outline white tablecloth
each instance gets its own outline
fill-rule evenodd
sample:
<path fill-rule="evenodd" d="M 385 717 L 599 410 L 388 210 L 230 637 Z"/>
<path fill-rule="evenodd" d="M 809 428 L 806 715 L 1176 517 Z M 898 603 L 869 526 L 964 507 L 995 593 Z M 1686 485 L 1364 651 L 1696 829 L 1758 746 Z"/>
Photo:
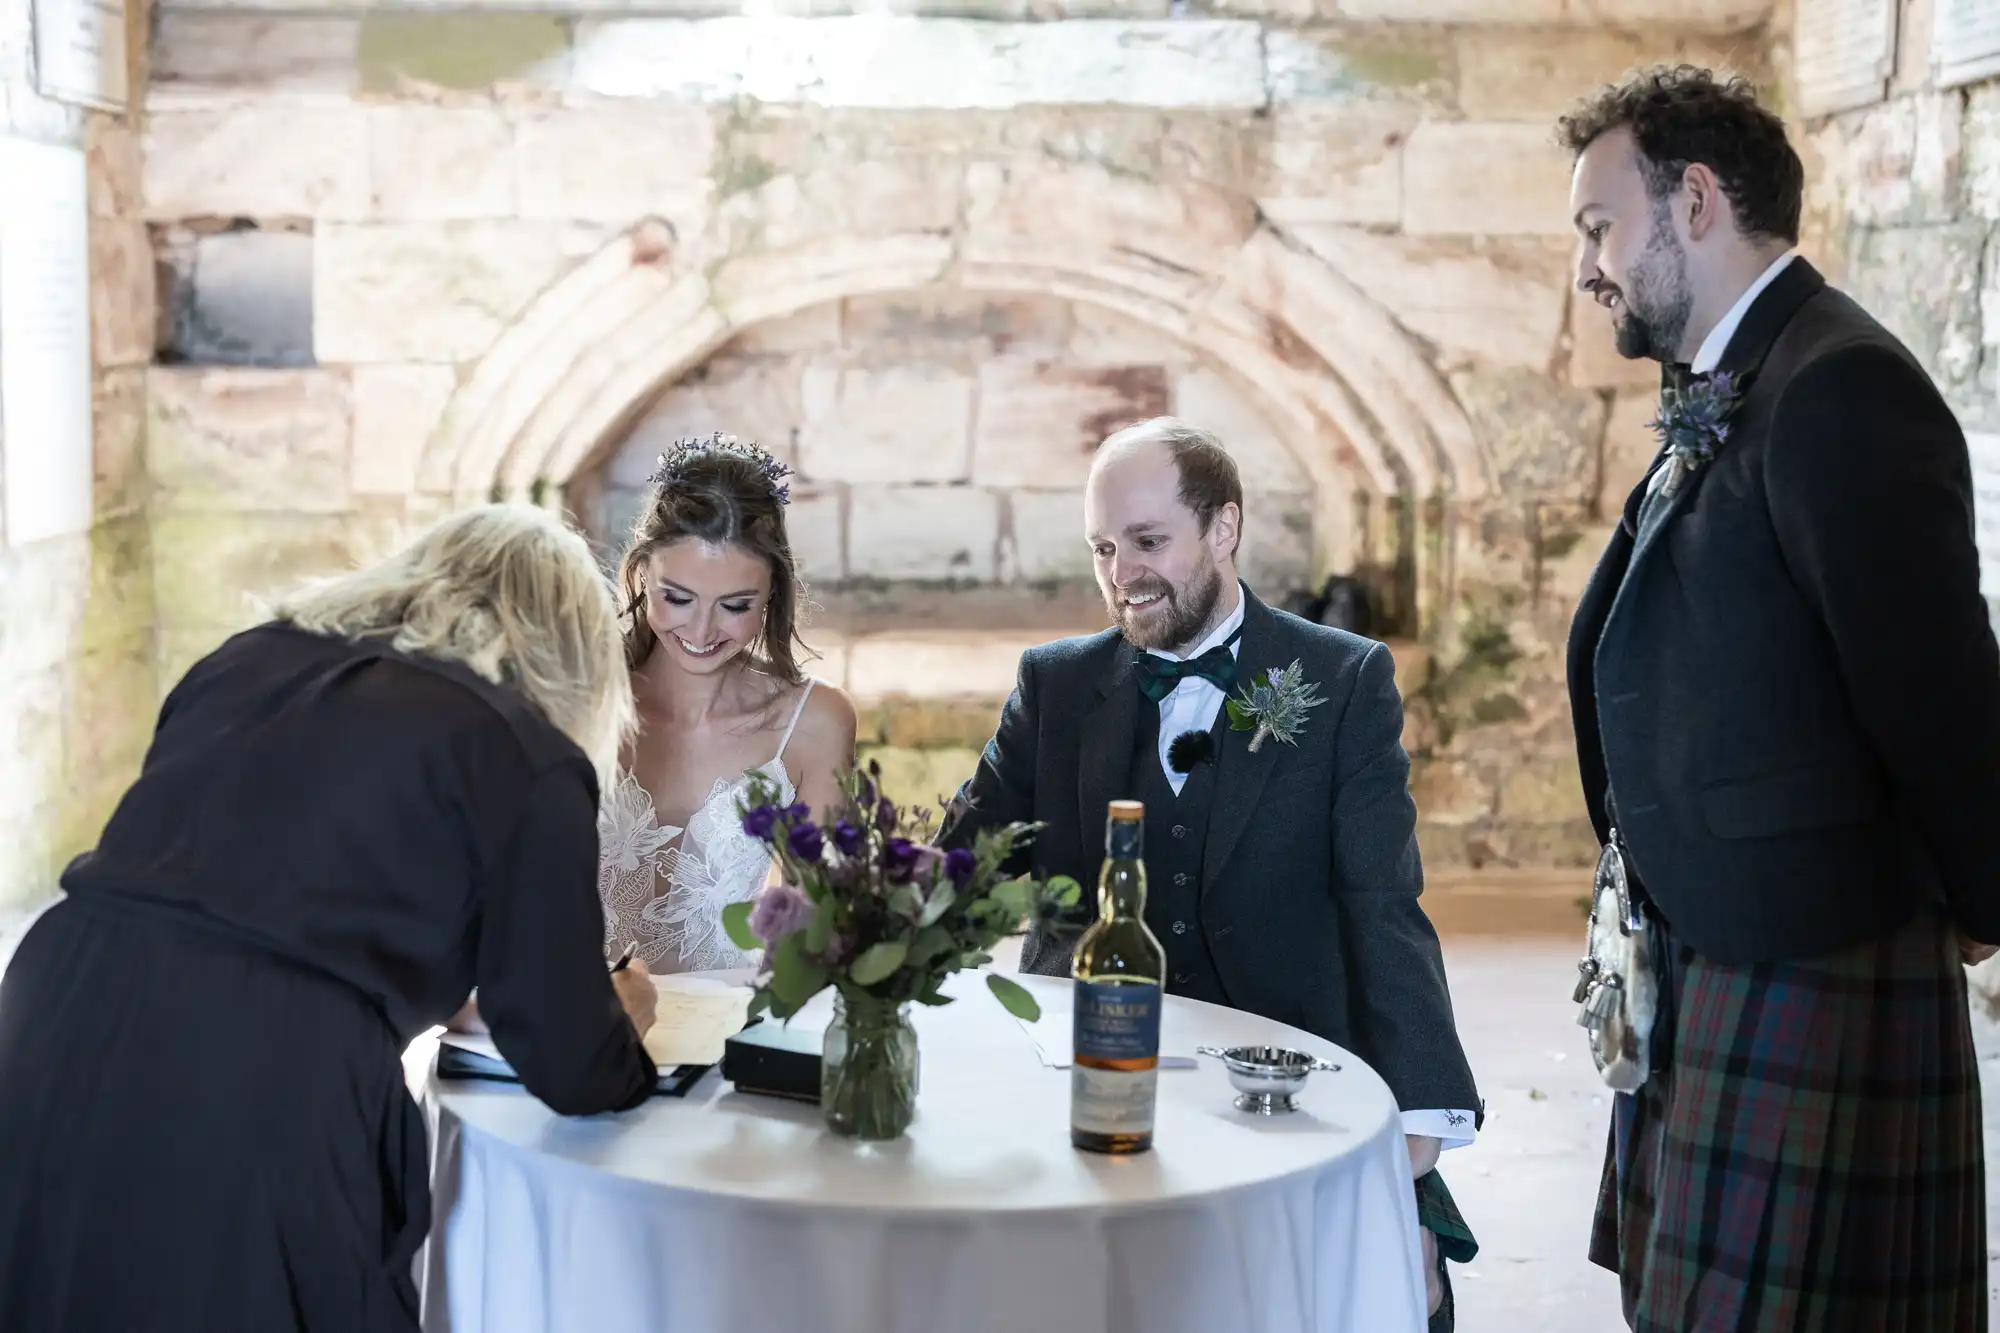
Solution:
<path fill-rule="evenodd" d="M 1027 1030 L 998 1007 L 977 975 L 961 974 L 952 1006 L 915 1009 L 921 1056 L 917 1119 L 904 1141 L 862 1146 L 824 1132 L 815 1106 L 737 1093 L 713 1072 L 684 1099 L 658 1098 L 626 1114 L 566 1120 L 514 1087 L 433 1081 L 426 1100 L 434 1126 L 435 1225 L 424 1267 L 427 1333 L 1349 1333 L 1421 1333 L 1425 1306 L 1410 1167 L 1393 1099 L 1380 1078 L 1349 1053 L 1293 1028 L 1222 1008 L 1169 997 L 1162 1019 L 1162 1054 L 1192 1054 L 1195 1045 L 1276 1044 L 1317 1052 L 1345 1068 L 1313 1075 L 1295 1114 L 1264 1118 L 1238 1113 L 1218 1062 L 1162 1071 L 1154 1151 L 1120 1159 L 1075 1151 L 1068 1142 L 1069 1073 L 1046 1066 Z M 1024 976 L 1060 1036 L 1050 1046 L 1066 1048 L 1071 983 Z M 794 1021 L 823 1027 L 826 996 Z"/>

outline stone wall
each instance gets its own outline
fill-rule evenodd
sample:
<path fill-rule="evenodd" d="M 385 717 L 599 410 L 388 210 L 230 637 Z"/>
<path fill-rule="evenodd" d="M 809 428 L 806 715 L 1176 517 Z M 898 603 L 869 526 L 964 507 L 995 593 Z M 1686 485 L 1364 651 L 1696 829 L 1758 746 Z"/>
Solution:
<path fill-rule="evenodd" d="M 998 296 L 941 288 L 827 304 L 741 335 L 662 395 L 602 468 L 597 503 L 579 502 L 589 527 L 615 548 L 629 528 L 658 455 L 677 438 L 725 429 L 759 441 L 796 469 L 787 521 L 806 577 L 816 588 L 913 581 L 957 585 L 1089 582 L 1092 568 L 1083 535 L 1081 487 L 1093 453 L 1106 434 L 1136 420 L 1170 411 L 1205 424 L 1227 438 L 1243 472 L 1249 515 L 1241 561 L 1252 585 L 1274 591 L 1303 587 L 1313 573 L 1316 499 L 1312 479 L 1245 395 L 1187 348 L 1127 318 L 1084 304 L 1029 294 Z"/>
<path fill-rule="evenodd" d="M 1766 0 L 1349 0 L 1238 5 L 950 0 L 923 16 L 852 15 L 820 2 L 752 19 L 702 3 L 538 13 L 168 0 L 155 29 L 144 194 L 164 277 L 161 357 L 148 382 L 162 681 L 252 612 L 245 594 L 376 549 L 431 513 L 496 494 L 567 505 L 600 534 L 617 528 L 662 433 L 721 425 L 789 448 L 803 471 L 798 538 L 821 587 L 884 586 L 831 618 L 878 612 L 918 630 L 939 604 L 893 590 L 945 577 L 1025 599 L 1016 627 L 1088 629 L 1090 602 L 1042 586 L 1081 575 L 1070 542 L 1084 432 L 1165 403 L 1221 427 L 1253 460 L 1260 581 L 1361 568 L 1387 603 L 1405 679 L 1429 856 L 1442 864 L 1578 862 L 1588 856 L 1561 697 L 1560 639 L 1581 579 L 1601 541 L 1600 496 L 1621 495 L 1647 457 L 1651 375 L 1615 360 L 1604 328 L 1571 298 L 1565 162 L 1550 121 L 1575 95 L 1639 62 L 1683 58 L 1764 73 Z M 951 696 L 949 724 L 880 723 L 875 737 L 928 773 L 963 763 L 981 700 Z M 925 691 L 915 667 L 901 685 L 879 677 L 882 706 Z M 873 660 L 935 663 L 953 652 L 935 645 Z"/>
<path fill-rule="evenodd" d="M 31 30 L 28 0 L 0 0 L 0 135 L 87 151 L 94 425 L 94 524 L 86 531 L 29 541 L 0 540 L 0 936 L 10 915 L 55 891 L 55 876 L 69 857 L 91 845 L 109 809 L 139 767 L 156 705 L 151 554 L 145 512 L 147 490 L 143 452 L 146 366 L 153 351 L 153 260 L 139 206 L 141 168 L 135 118 L 79 110 L 39 97 L 30 76 Z M 148 5 L 135 0 L 129 11 L 130 82 L 136 99 L 144 87 Z M 51 449 L 58 442 L 0 437 L 0 451 Z"/>

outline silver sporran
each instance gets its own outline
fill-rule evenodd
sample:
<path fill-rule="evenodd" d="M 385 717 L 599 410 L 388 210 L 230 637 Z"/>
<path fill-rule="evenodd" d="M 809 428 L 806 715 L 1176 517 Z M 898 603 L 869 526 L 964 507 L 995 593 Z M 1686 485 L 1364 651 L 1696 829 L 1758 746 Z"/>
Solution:
<path fill-rule="evenodd" d="M 1631 889 L 1621 840 L 1615 827 L 1601 853 L 1594 881 L 1585 953 L 1578 963 L 1579 979 L 1572 999 L 1580 1006 L 1578 1022 L 1586 1031 L 1590 1051 L 1601 1076 L 1614 1091 L 1631 1093 L 1643 1086 L 1650 1071 L 1650 1035 L 1657 1008 L 1657 979 L 1650 927 Z"/>

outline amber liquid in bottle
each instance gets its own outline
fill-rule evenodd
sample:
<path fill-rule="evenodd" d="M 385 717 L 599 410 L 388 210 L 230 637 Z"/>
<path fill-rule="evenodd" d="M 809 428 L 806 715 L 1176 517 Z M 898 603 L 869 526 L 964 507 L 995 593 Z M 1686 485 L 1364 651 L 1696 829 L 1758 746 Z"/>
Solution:
<path fill-rule="evenodd" d="M 1135 801 L 1113 801 L 1108 808 L 1107 852 L 1100 876 L 1097 920 L 1084 932 L 1073 953 L 1074 996 L 1071 1137 L 1075 1148 L 1110 1154 L 1140 1153 L 1152 1147 L 1157 1090 L 1159 1026 L 1164 973 L 1164 949 L 1144 923 L 1146 880 L 1143 862 L 1143 804 Z"/>

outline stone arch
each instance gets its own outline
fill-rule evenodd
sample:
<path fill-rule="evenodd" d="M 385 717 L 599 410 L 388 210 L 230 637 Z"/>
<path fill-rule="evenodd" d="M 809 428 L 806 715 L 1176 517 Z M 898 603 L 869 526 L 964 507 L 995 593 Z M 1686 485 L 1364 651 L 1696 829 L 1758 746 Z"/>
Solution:
<path fill-rule="evenodd" d="M 423 476 L 459 504 L 495 496 L 527 498 L 564 485 L 654 396 L 741 330 L 830 301 L 941 284 L 991 291 L 1030 290 L 1109 308 L 1199 350 L 1251 393 L 1276 426 L 1327 445 L 1305 459 L 1316 480 L 1350 465 L 1383 494 L 1472 499 L 1491 490 L 1490 467 L 1449 387 L 1389 313 L 1238 200 L 1197 197 L 1078 168 L 1083 180 L 1051 181 L 1047 172 L 1016 189 L 997 166 L 958 232 L 833 233 L 706 261 L 657 218 L 638 222 L 544 292 L 489 350 L 455 394 L 426 447 Z"/>

